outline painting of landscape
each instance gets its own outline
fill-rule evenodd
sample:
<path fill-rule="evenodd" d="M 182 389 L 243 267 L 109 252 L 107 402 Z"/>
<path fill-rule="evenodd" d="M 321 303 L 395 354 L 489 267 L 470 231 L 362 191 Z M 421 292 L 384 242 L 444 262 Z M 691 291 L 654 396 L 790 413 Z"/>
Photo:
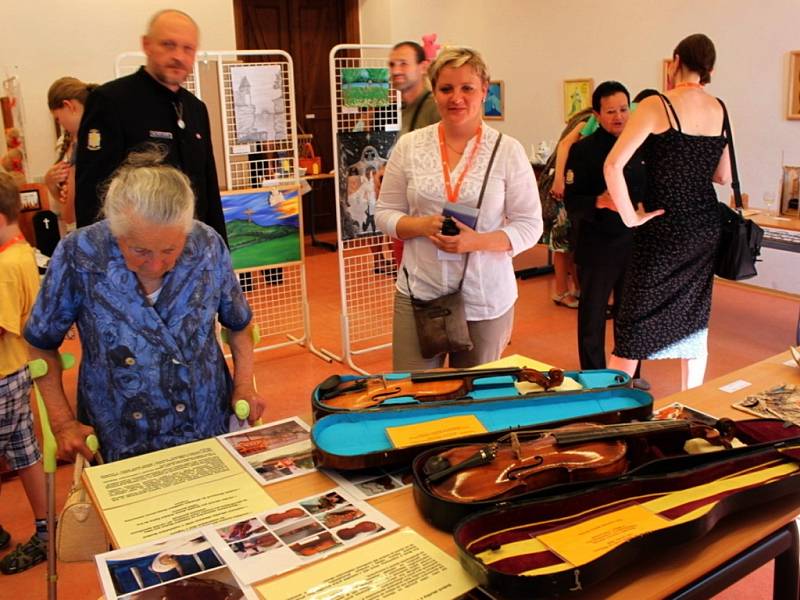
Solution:
<path fill-rule="evenodd" d="M 222 193 L 222 204 L 230 250 L 234 269 L 247 269 L 300 261 L 301 251 L 299 202 L 301 198 L 296 187 L 285 187 L 260 190 L 248 190 Z"/>

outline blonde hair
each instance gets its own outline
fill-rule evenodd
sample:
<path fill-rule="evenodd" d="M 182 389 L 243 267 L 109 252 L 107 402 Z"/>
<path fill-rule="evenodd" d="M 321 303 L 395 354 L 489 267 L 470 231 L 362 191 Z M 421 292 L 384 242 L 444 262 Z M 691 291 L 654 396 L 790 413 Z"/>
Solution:
<path fill-rule="evenodd" d="M 124 235 L 129 231 L 131 220 L 136 218 L 144 220 L 155 225 L 182 226 L 186 234 L 192 229 L 195 206 L 195 200 L 190 181 L 186 175 L 177 169 L 163 162 L 167 152 L 164 148 L 151 144 L 142 151 L 132 152 L 111 177 L 106 192 L 102 211 L 109 224 L 110 229 L 115 236 Z"/>
<path fill-rule="evenodd" d="M 50 110 L 55 110 L 63 106 L 64 101 L 71 100 L 75 100 L 84 106 L 91 91 L 98 87 L 97 84 L 88 84 L 74 77 L 66 76 L 58 79 L 51 84 L 47 96 L 48 106 Z"/>
<path fill-rule="evenodd" d="M 435 90 L 437 80 L 441 69 L 445 67 L 459 68 L 464 65 L 468 65 L 472 67 L 476 74 L 484 83 L 488 83 L 490 79 L 488 68 L 480 53 L 470 48 L 464 47 L 447 47 L 438 54 L 435 60 L 428 68 L 428 75 L 431 81 L 432 86 Z"/>

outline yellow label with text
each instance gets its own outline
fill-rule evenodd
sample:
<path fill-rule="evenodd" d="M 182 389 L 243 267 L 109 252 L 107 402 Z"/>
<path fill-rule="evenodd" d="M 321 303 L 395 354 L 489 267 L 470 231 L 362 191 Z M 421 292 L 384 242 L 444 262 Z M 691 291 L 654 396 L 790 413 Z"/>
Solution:
<path fill-rule="evenodd" d="M 581 566 L 605 554 L 612 549 L 634 538 L 670 526 L 669 521 L 640 506 L 633 506 L 609 513 L 561 530 L 537 536 L 539 541 L 574 566 Z"/>
<path fill-rule="evenodd" d="M 386 428 L 387 435 L 395 448 L 405 448 L 422 444 L 458 438 L 487 432 L 485 426 L 479 421 L 475 415 L 465 415 L 444 418 L 415 424 Z"/>

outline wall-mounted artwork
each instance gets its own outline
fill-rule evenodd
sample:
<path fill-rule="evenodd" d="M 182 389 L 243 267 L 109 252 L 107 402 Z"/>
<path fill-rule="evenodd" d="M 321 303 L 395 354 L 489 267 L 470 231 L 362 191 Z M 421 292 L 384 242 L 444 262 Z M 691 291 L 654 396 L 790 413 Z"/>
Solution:
<path fill-rule="evenodd" d="M 669 70 L 672 60 L 673 59 L 662 59 L 661 80 L 661 91 L 665 92 L 669 91 L 673 87 L 669 77 Z"/>
<path fill-rule="evenodd" d="M 234 65 L 230 67 L 231 89 L 233 94 L 235 139 L 238 144 L 286 139 L 287 135 L 286 99 L 284 97 L 283 84 L 280 65 Z"/>
<path fill-rule="evenodd" d="M 575 114 L 586 108 L 591 107 L 591 98 L 593 90 L 593 79 L 572 79 L 563 81 L 563 94 L 564 118 L 566 123 Z"/>
<path fill-rule="evenodd" d="M 485 120 L 504 120 L 504 85 L 503 81 L 490 81 L 489 84 L 486 99 L 484 103 L 484 111 L 483 115 Z"/>
<path fill-rule="evenodd" d="M 794 51 L 790 53 L 789 72 L 787 112 L 787 119 L 794 120 L 800 120 L 800 51 Z"/>
<path fill-rule="evenodd" d="M 386 106 L 390 105 L 389 94 L 389 69 L 385 68 L 341 68 L 341 83 L 342 105 L 346 107 L 371 107 Z"/>
<path fill-rule="evenodd" d="M 780 205 L 782 214 L 800 215 L 799 209 L 800 199 L 800 166 L 785 166 L 783 168 L 783 174 L 781 192 L 781 201 Z"/>
<path fill-rule="evenodd" d="M 378 132 L 342 132 L 338 133 L 339 155 L 339 166 L 338 170 L 341 229 L 341 239 L 346 240 L 366 235 L 375 235 L 377 231 L 374 218 L 375 206 L 380 189 L 380 185 L 388 158 L 397 138 L 397 132 L 376 131 Z"/>
<path fill-rule="evenodd" d="M 286 186 L 228 192 L 222 192 L 222 204 L 230 250 L 234 269 L 247 269 L 300 261 L 301 257 L 300 214 L 300 196 L 297 186 Z"/>

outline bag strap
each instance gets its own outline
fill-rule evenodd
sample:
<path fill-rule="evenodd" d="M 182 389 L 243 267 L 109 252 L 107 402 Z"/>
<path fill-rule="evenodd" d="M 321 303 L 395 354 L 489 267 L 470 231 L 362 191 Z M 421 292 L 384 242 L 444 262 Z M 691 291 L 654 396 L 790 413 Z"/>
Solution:
<path fill-rule="evenodd" d="M 727 140 L 732 177 L 731 185 L 734 196 L 736 208 L 740 215 L 742 215 L 743 205 L 740 189 L 740 185 L 734 147 L 732 132 L 728 114 L 725 104 L 721 99 L 717 98 L 723 110 L 723 133 Z"/>
<path fill-rule="evenodd" d="M 476 210 L 479 210 L 482 204 L 489 177 L 503 134 L 504 133 L 500 132 L 493 148 L 484 176 L 479 196 L 478 202 L 476 206 Z M 458 286 L 457 291 L 461 290 L 469 259 L 471 253 L 467 253 L 461 278 Z M 411 291 L 411 286 L 407 270 L 405 266 L 402 267 L 407 281 L 410 296 L 414 301 L 414 297 Z"/>

